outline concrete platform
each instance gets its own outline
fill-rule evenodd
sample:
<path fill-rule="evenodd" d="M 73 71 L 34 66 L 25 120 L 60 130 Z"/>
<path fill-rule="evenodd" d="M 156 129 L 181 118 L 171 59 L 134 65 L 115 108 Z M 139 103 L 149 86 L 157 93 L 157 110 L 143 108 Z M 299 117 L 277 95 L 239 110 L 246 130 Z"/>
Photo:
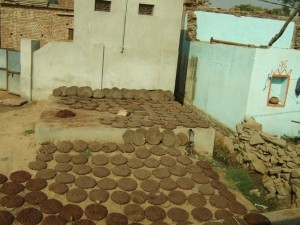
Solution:
<path fill-rule="evenodd" d="M 100 123 L 101 118 L 112 116 L 116 116 L 108 112 L 100 112 L 95 110 L 71 109 L 66 105 L 58 104 L 59 99 L 54 97 L 50 96 L 47 105 L 38 122 L 35 129 L 36 142 L 39 143 L 46 141 L 58 140 L 69 140 L 71 141 L 81 139 L 88 141 L 92 140 L 105 141 L 110 141 L 118 143 L 123 143 L 122 134 L 128 129 L 134 130 L 137 128 L 115 128 L 110 125 L 104 125 Z M 212 156 L 214 143 L 215 131 L 212 127 L 208 128 L 192 128 L 195 134 L 194 138 L 195 146 L 195 151 L 200 154 L 208 156 Z M 64 109 L 68 109 L 76 113 L 76 116 L 71 118 L 60 118 L 56 117 L 57 112 Z M 175 134 L 181 132 L 188 135 L 189 128 L 181 126 L 177 126 L 177 128 L 173 130 Z"/>

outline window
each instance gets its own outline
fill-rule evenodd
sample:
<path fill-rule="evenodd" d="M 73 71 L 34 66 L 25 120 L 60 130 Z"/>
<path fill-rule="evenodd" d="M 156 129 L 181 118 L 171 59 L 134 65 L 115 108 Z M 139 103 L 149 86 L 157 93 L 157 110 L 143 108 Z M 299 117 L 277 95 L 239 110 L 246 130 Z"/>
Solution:
<path fill-rule="evenodd" d="M 111 1 L 99 0 L 95 0 L 95 11 L 97 11 L 110 12 L 111 10 Z"/>
<path fill-rule="evenodd" d="M 68 36 L 68 40 L 73 40 L 74 34 L 74 29 L 70 28 L 69 29 Z"/>
<path fill-rule="evenodd" d="M 285 105 L 288 92 L 290 77 L 289 75 L 273 75 L 270 80 L 270 87 L 268 97 L 268 106 L 279 107 L 284 107 Z"/>
<path fill-rule="evenodd" d="M 139 15 L 151 15 L 149 16 L 153 15 L 154 11 L 154 5 L 144 4 L 139 4 Z"/>

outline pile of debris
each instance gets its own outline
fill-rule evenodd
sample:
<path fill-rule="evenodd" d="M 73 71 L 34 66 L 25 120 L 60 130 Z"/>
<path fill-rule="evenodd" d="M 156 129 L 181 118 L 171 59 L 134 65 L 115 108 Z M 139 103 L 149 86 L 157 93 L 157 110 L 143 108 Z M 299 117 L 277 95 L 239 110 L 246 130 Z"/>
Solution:
<path fill-rule="evenodd" d="M 254 118 L 250 117 L 245 117 L 244 121 L 235 128 L 237 132 L 234 137 L 227 137 L 224 141 L 224 149 L 230 152 L 231 154 L 236 155 L 236 161 L 246 169 L 254 171 L 262 175 L 262 181 L 265 188 L 268 192 L 268 198 L 275 198 L 280 201 L 281 205 L 285 208 L 290 208 L 294 202 L 297 207 L 300 207 L 300 145 L 291 144 L 280 138 L 273 136 L 262 131 L 262 125 L 256 122 Z"/>

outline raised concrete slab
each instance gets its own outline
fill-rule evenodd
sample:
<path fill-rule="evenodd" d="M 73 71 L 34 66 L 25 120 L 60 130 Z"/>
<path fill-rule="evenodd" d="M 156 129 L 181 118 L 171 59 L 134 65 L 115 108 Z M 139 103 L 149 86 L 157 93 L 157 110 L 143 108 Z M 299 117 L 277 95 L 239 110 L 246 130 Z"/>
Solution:
<path fill-rule="evenodd" d="M 72 140 L 81 139 L 86 140 L 111 141 L 119 143 L 123 143 L 122 135 L 128 128 L 114 128 L 108 125 L 104 125 L 99 122 L 100 119 L 110 114 L 109 113 L 96 111 L 97 110 L 70 109 L 65 105 L 57 104 L 57 98 L 50 96 L 46 107 L 40 119 L 36 125 L 35 134 L 37 143 L 54 140 Z M 208 128 L 192 128 L 195 134 L 194 139 L 195 147 L 195 151 L 200 154 L 208 156 L 212 156 L 214 143 L 215 131 L 212 127 Z M 56 113 L 63 109 L 69 109 L 76 113 L 76 116 L 71 118 L 60 118 L 56 117 Z M 188 134 L 189 128 L 183 127 L 180 126 L 173 130 L 176 133 L 182 132 Z"/>

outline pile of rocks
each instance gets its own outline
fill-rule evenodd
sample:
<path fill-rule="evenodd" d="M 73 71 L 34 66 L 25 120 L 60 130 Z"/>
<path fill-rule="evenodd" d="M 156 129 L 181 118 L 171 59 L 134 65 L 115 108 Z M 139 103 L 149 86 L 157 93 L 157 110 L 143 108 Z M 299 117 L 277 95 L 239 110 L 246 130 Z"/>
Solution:
<path fill-rule="evenodd" d="M 116 88 L 108 89 L 109 88 L 92 90 L 92 88 L 87 86 L 83 87 L 72 86 L 70 87 L 63 86 L 53 90 L 52 95 L 58 97 L 69 97 L 76 96 L 86 98 L 104 99 L 102 98 L 111 99 L 127 99 L 144 100 L 165 101 L 169 101 L 174 100 L 173 92 L 166 90 L 168 91 L 158 90 L 148 90 L 142 89 L 138 90 L 120 89 Z"/>
<path fill-rule="evenodd" d="M 268 197 L 277 199 L 283 207 L 291 207 L 291 203 L 295 203 L 297 207 L 300 207 L 300 203 L 299 198 L 300 190 L 298 186 L 300 186 L 299 178 L 300 176 L 300 145 L 289 144 L 284 140 L 266 133 L 262 131 L 262 125 L 256 122 L 254 118 L 246 117 L 243 122 L 236 127 L 237 132 L 234 137 L 226 137 L 224 143 L 224 149 L 237 156 L 236 157 L 237 162 L 245 167 L 245 169 L 252 170 L 262 175 L 262 181 L 265 188 L 268 192 Z M 296 201 L 292 201 L 294 197 Z"/>

